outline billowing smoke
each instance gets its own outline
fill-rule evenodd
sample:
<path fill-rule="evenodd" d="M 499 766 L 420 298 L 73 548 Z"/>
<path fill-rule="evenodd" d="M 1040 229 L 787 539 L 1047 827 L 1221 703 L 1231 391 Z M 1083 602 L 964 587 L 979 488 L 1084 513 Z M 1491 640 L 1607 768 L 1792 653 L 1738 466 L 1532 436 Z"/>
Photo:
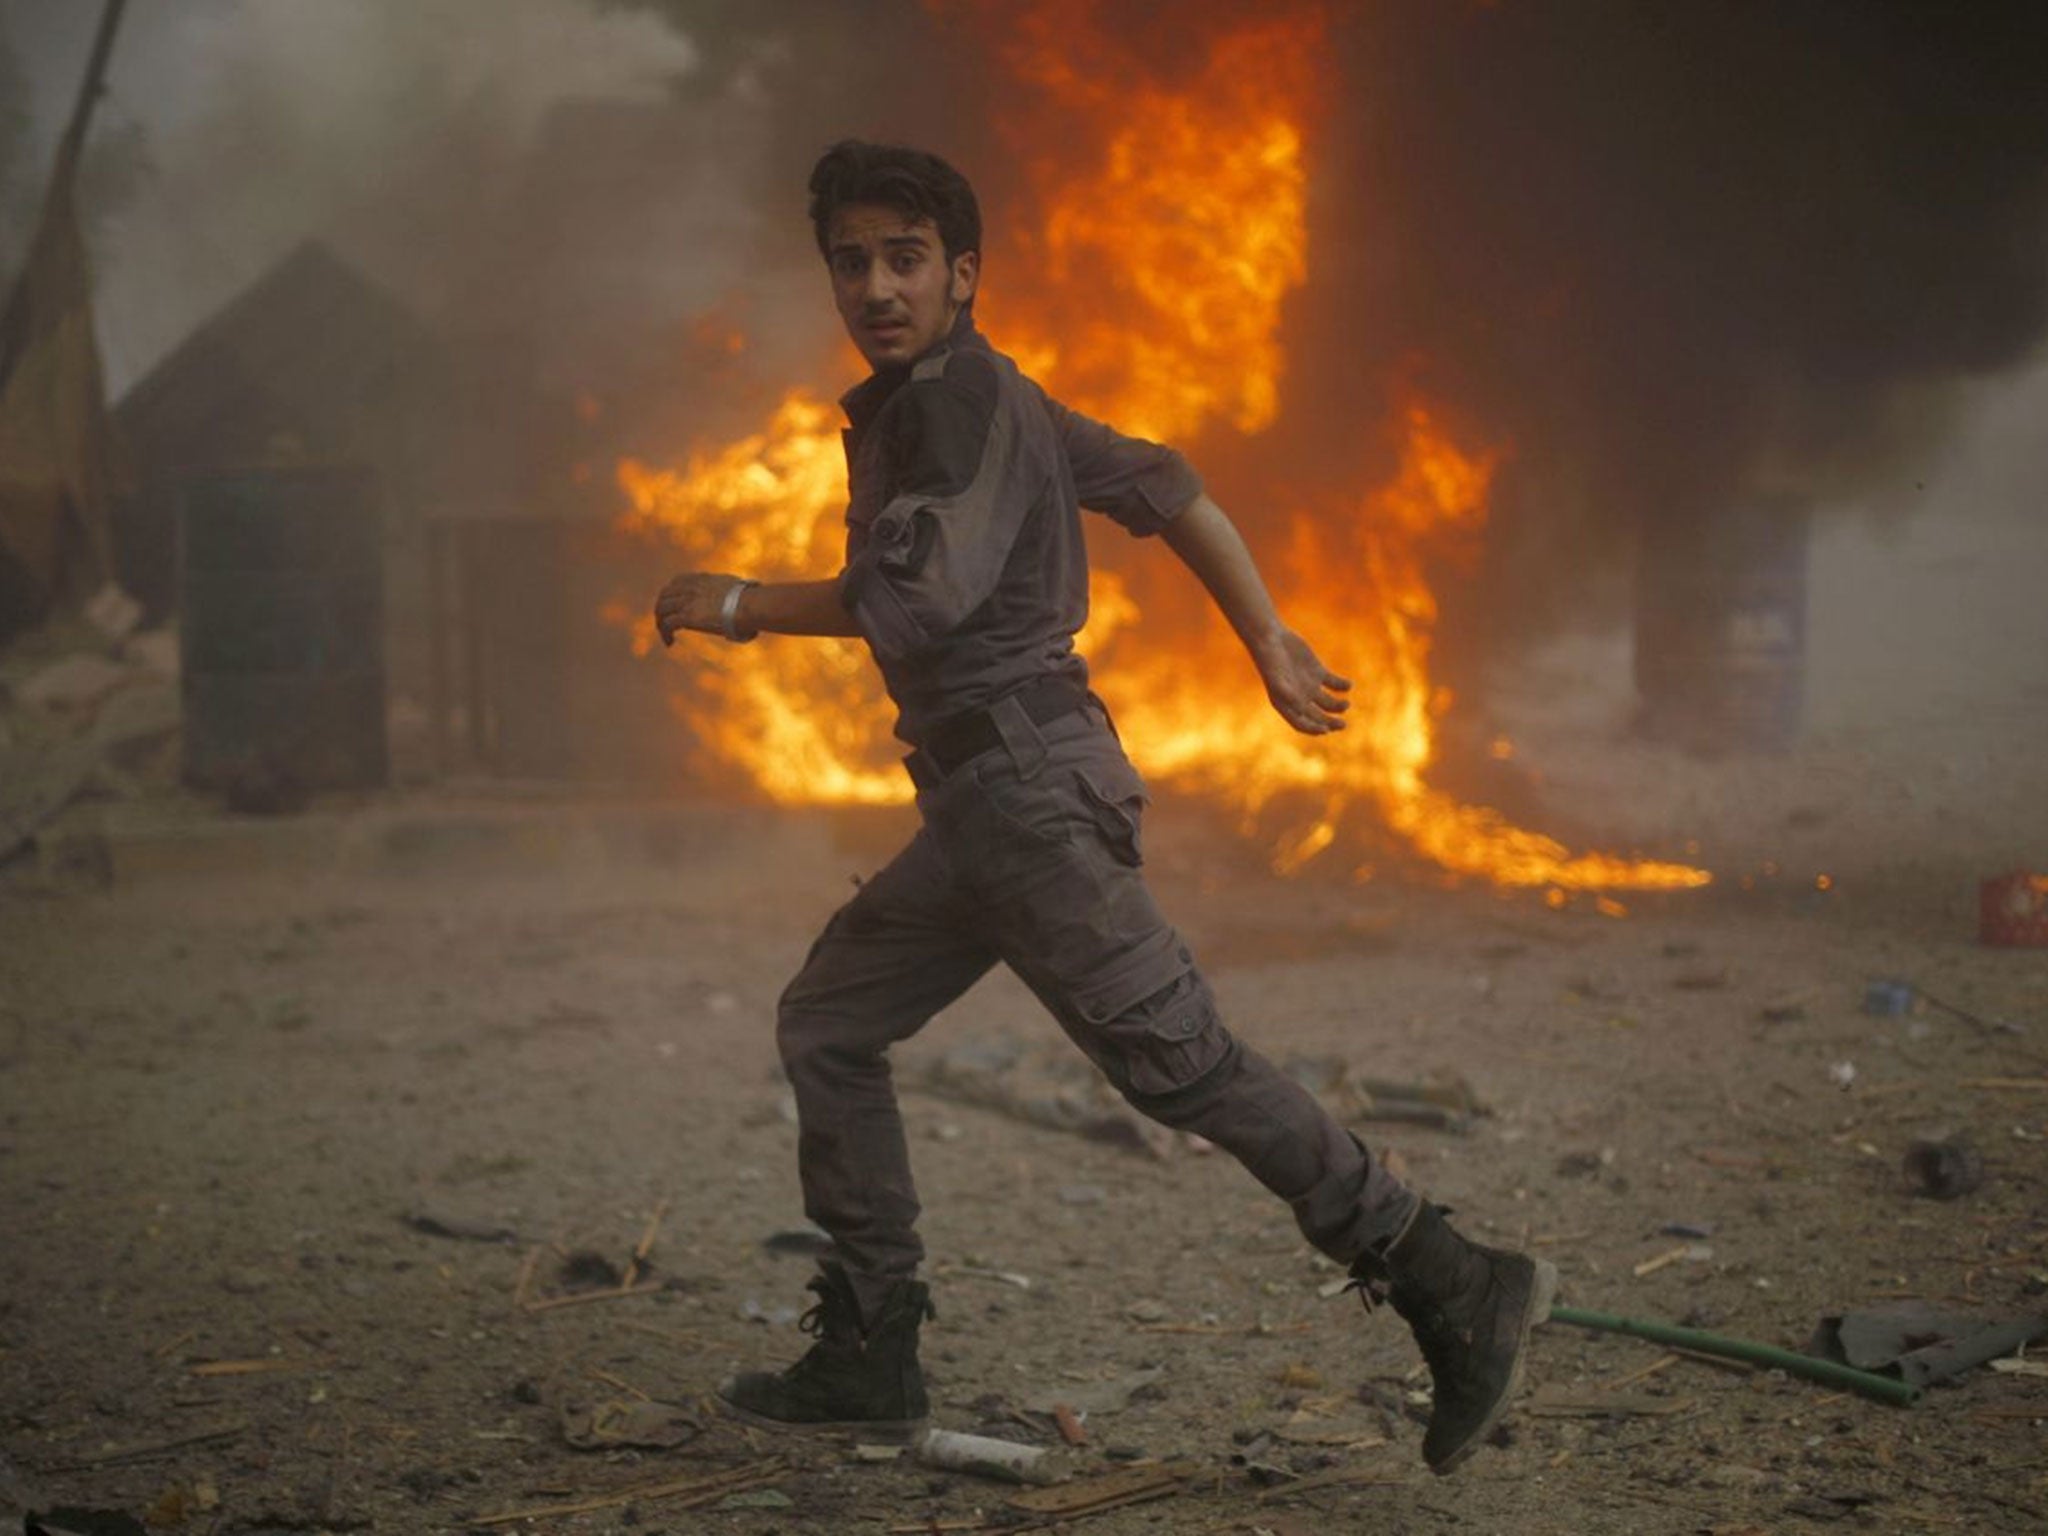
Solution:
<path fill-rule="evenodd" d="M 1401 3 L 1329 7 L 1331 88 L 1316 129 L 1310 279 L 1288 312 L 1290 372 L 1280 424 L 1251 444 L 1197 444 L 1253 519 L 1273 478 L 1365 479 L 1359 455 L 1400 379 L 1461 411 L 1475 440 L 1507 444 L 1483 609 L 1511 624 L 1580 610 L 1644 522 L 1683 522 L 1759 497 L 1796 501 L 1907 485 L 1916 456 L 1943 433 L 1954 384 L 2013 366 L 2036 347 L 2048 313 L 2048 10 L 2032 5 L 1939 7 L 1785 0 L 1694 6 Z M 305 234 L 324 235 L 438 322 L 475 330 L 527 329 L 536 356 L 577 359 L 583 377 L 725 295 L 752 296 L 749 330 L 793 329 L 811 346 L 830 334 L 801 217 L 803 172 L 821 144 L 846 133 L 918 139 L 958 159 L 1002 218 L 1019 149 L 994 123 L 1020 90 L 989 52 L 1002 24 L 953 0 L 525 0 L 515 5 L 324 4 L 322 0 L 217 0 L 203 7 L 132 6 L 100 121 L 105 131 L 139 130 L 150 173 L 101 224 L 101 327 L 117 389 Z M 95 8 L 6 6 L 18 73 L 35 81 L 39 127 L 58 117 Z M 1188 6 L 1105 2 L 1096 8 L 1163 77 L 1190 70 L 1203 43 Z M 565 102 L 677 107 L 672 129 L 648 135 L 590 118 L 561 132 Z M 654 216 L 648 191 L 667 181 L 695 188 Z"/>
<path fill-rule="evenodd" d="M 1924 7 L 1807 0 L 1796 3 L 1673 6 L 1521 4 L 1372 6 L 1341 28 L 1343 86 L 1319 203 L 1318 261 L 1298 334 L 1342 338 L 1299 354 L 1328 435 L 1370 405 L 1392 361 L 1414 357 L 1428 384 L 1515 454 L 1496 512 L 1488 614 L 1526 620 L 1585 603 L 1588 580 L 1642 535 L 1768 501 L 1787 506 L 1847 496 L 1899 503 L 1922 452 L 1943 433 L 1958 382 L 2013 367 L 2039 343 L 2048 312 L 2048 13 L 2037 6 Z"/>
<path fill-rule="evenodd" d="M 201 321 L 305 238 L 321 237 L 433 320 L 487 321 L 511 302 L 500 280 L 543 231 L 517 226 L 535 139 L 551 109 L 578 98 L 642 103 L 669 98 L 697 64 L 689 40 L 654 18 L 571 0 L 522 0 L 517 5 L 372 3 L 335 6 L 316 0 L 214 0 L 201 6 L 130 5 L 120 29 L 93 136 L 127 144 L 130 174 L 98 196 L 87 186 L 97 263 L 98 319 L 111 387 L 118 393 Z M 14 183 L 48 174 L 48 151 L 69 107 L 100 7 L 6 3 L 0 18 L 20 72 L 34 79 L 34 134 L 12 167 Z M 674 253 L 646 252 L 649 268 Z"/>

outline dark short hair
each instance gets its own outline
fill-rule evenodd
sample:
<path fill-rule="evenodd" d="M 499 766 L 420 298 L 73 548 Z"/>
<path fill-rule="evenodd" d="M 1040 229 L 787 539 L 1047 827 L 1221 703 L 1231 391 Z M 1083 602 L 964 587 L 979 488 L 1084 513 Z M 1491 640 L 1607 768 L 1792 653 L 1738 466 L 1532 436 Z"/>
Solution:
<path fill-rule="evenodd" d="M 902 146 L 878 144 L 849 139 L 833 144 L 818 160 L 809 178 L 809 213 L 820 253 L 829 257 L 829 225 L 834 214 L 844 206 L 866 203 L 893 208 L 910 220 L 930 220 L 936 227 L 948 262 L 968 251 L 980 251 L 982 232 L 978 203 L 971 185 L 954 167 L 934 154 Z"/>

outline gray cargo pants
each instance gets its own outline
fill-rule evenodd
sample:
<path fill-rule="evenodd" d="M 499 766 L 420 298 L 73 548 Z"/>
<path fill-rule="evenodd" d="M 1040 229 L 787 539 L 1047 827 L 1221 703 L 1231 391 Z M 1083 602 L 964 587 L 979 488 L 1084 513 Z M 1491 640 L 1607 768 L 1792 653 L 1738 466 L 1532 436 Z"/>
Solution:
<path fill-rule="evenodd" d="M 1101 711 L 1092 702 L 1039 727 L 1012 700 L 991 711 L 1004 741 L 917 795 L 923 825 L 909 845 L 833 916 L 779 1003 L 778 1043 L 799 1110 L 799 1167 L 807 1215 L 827 1232 L 866 1302 L 890 1281 L 913 1275 L 924 1253 L 915 1226 L 919 1211 L 887 1055 L 1000 961 L 1011 967 L 1134 1108 L 1169 1126 L 1196 1133 L 1235 1155 L 1260 1182 L 1289 1203 L 1307 1240 L 1341 1264 L 1398 1234 L 1417 1200 L 1297 1083 L 1228 1033 L 1182 939 L 1160 914 L 1139 872 L 1144 787 Z"/>

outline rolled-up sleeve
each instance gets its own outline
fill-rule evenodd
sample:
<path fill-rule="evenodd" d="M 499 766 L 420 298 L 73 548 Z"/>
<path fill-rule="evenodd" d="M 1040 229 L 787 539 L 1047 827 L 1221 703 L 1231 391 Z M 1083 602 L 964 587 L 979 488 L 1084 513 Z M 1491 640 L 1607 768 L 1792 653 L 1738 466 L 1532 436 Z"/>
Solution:
<path fill-rule="evenodd" d="M 1161 444 L 1121 434 L 1105 424 L 1047 397 L 1046 406 L 1056 427 L 1073 474 L 1078 502 L 1085 508 L 1108 516 L 1136 536 L 1158 534 L 1205 489 L 1200 475 L 1180 453 Z"/>
<path fill-rule="evenodd" d="M 1015 471 L 1020 445 L 1016 424 L 1002 407 L 1000 383 L 992 363 L 970 353 L 954 353 L 936 378 L 914 378 L 890 412 L 885 443 L 899 490 L 852 543 L 840 583 L 840 598 L 878 655 L 895 658 L 914 656 L 951 632 L 994 591 L 1030 504 L 1031 489 Z"/>

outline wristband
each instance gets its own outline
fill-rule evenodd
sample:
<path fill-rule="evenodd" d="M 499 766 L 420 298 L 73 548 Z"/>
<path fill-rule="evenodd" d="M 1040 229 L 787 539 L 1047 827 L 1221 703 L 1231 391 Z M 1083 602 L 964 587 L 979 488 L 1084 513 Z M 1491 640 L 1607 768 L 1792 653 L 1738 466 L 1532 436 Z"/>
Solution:
<path fill-rule="evenodd" d="M 737 627 L 738 611 L 741 599 L 747 590 L 760 584 L 755 581 L 743 578 L 735 581 L 724 597 L 720 612 L 720 629 L 725 639 L 736 644 L 749 643 L 757 637 L 758 631 L 740 633 Z"/>

